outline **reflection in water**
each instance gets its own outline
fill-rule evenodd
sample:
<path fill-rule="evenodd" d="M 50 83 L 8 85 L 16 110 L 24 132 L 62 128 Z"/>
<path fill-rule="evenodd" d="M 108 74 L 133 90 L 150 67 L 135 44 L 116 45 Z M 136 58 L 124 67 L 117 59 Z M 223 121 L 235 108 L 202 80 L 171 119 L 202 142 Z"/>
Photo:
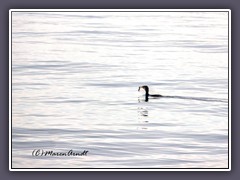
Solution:
<path fill-rule="evenodd" d="M 149 119 L 145 119 L 148 118 L 148 110 L 146 108 L 138 107 L 138 119 L 140 120 L 138 125 L 142 125 L 139 127 L 138 128 L 138 129 L 145 130 L 149 129 L 148 128 L 146 125 L 145 127 L 146 123 L 150 122 L 147 120 Z"/>
<path fill-rule="evenodd" d="M 144 116 L 144 117 L 148 116 L 148 110 L 144 109 L 145 108 L 138 107 L 138 112 L 140 116 Z"/>

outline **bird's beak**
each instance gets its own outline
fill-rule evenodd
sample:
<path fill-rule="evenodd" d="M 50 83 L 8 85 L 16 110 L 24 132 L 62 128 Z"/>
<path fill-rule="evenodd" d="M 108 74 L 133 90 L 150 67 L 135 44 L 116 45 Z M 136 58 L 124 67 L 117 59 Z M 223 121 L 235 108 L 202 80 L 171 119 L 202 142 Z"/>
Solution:
<path fill-rule="evenodd" d="M 138 89 L 139 92 L 141 88 L 141 85 Z"/>

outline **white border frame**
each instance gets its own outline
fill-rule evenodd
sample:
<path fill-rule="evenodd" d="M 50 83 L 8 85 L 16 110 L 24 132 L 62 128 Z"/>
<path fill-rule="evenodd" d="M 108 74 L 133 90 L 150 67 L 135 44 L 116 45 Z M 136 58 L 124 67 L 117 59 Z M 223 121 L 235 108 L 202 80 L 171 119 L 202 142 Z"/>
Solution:
<path fill-rule="evenodd" d="M 231 171 L 231 10 L 229 9 L 10 9 L 9 12 L 9 171 Z M 35 168 L 31 169 L 27 168 L 12 168 L 12 12 L 28 12 L 26 11 L 51 12 L 77 12 L 75 11 L 83 12 L 87 11 L 104 12 L 108 11 L 111 12 L 140 12 L 174 12 L 184 12 L 182 11 L 195 12 L 197 11 L 202 12 L 219 12 L 223 11 L 228 12 L 228 58 L 228 116 L 228 152 L 228 168 L 208 168 L 204 169 L 183 168 L 185 169 L 179 168 L 180 169 L 175 168 L 171 168 L 167 169 L 163 168 L 155 169 L 147 168 L 149 169 L 133 168 L 122 169 L 120 168 L 109 169 L 107 168 L 102 169 L 94 168 L 89 169 L 77 168 L 75 169 L 71 168 L 67 169 L 63 168 L 51 168 L 47 169 Z"/>

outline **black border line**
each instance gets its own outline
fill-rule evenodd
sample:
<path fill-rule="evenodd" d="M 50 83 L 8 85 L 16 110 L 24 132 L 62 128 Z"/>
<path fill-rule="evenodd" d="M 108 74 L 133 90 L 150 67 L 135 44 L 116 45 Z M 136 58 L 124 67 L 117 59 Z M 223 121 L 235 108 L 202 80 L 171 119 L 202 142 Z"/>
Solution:
<path fill-rule="evenodd" d="M 25 11 L 18 11 L 14 9 L 12 10 L 15 10 L 10 12 L 34 12 L 32 13 L 39 12 L 52 12 L 50 13 L 59 12 L 100 12 L 98 13 L 105 12 L 113 12 L 118 13 L 125 12 L 123 13 L 128 12 L 134 12 L 132 13 L 137 12 L 187 12 L 185 13 L 194 12 L 209 12 L 207 13 L 212 12 L 212 13 L 219 12 L 230 12 L 228 11 L 221 10 L 219 11 L 201 11 L 198 9 L 195 10 L 197 11 L 181 11 L 179 8 L 179 11 L 174 10 L 172 11 L 167 10 L 163 11 L 165 10 L 161 11 L 119 11 L 122 9 L 114 9 L 117 11 L 101 11 L 101 9 L 98 10 L 100 11 L 80 11 L 82 10 L 76 11 L 65 11 L 65 9 L 62 9 L 62 11 L 50 11 L 52 10 L 46 11 L 32 11 L 34 10 L 27 11 L 23 10 Z M 144 10 L 143 8 L 142 10 Z"/>
<path fill-rule="evenodd" d="M 230 60 L 229 55 L 230 57 L 229 50 L 229 38 L 230 40 L 229 33 L 229 27 L 230 29 L 229 24 L 229 11 L 228 14 L 228 170 L 230 166 L 230 164 L 229 157 L 230 159 L 229 155 L 230 151 L 229 153 L 230 146 L 229 148 L 229 137 L 230 139 L 229 133 L 230 135 L 229 130 L 229 112 L 230 114 L 229 109 L 229 58 Z"/>
<path fill-rule="evenodd" d="M 12 17 L 13 15 L 11 10 L 11 33 L 10 31 L 11 35 L 11 51 L 10 49 L 11 53 L 11 169 L 13 169 L 12 164 L 12 155 L 13 151 L 12 144 L 13 146 L 12 138 L 13 134 L 12 127 L 13 123 L 12 122 Z"/>
<path fill-rule="evenodd" d="M 101 11 L 101 9 L 96 9 L 100 11 L 91 11 L 93 10 L 87 11 L 80 11 L 82 10 L 76 11 L 67 11 L 63 8 L 62 11 L 55 11 L 51 10 L 43 11 L 33 11 L 34 10 L 26 11 L 18 11 L 17 9 L 13 9 L 12 11 L 10 8 L 9 12 L 11 10 L 11 43 L 11 72 L 11 167 L 10 171 L 19 170 L 40 170 L 44 170 L 48 169 L 54 171 L 65 169 L 66 171 L 77 170 L 91 170 L 90 172 L 95 170 L 95 171 L 103 169 L 103 170 L 107 171 L 111 169 L 119 170 L 123 170 L 127 169 L 131 171 L 137 171 L 146 169 L 146 171 L 151 171 L 160 170 L 158 171 L 165 170 L 180 170 L 184 171 L 197 170 L 201 171 L 202 170 L 207 170 L 211 171 L 218 170 L 226 170 L 230 171 L 232 169 L 229 169 L 230 165 L 230 160 L 229 153 L 230 155 L 229 146 L 229 133 L 230 135 L 229 128 L 229 113 L 231 113 L 229 110 L 229 61 L 230 57 L 229 50 L 229 42 L 231 37 L 229 37 L 229 14 L 232 10 L 226 11 L 222 10 L 218 11 L 205 11 L 205 9 L 201 9 L 204 11 L 201 11 L 197 8 L 196 11 L 190 11 L 190 10 L 194 10 L 196 9 L 191 9 L 182 11 L 179 8 L 179 11 L 173 10 L 173 11 L 161 9 L 163 11 L 146 11 L 149 10 L 143 11 L 146 9 L 142 9 L 142 11 L 126 11 L 122 9 L 114 9 L 117 11 Z M 228 167 L 226 168 L 13 168 L 12 165 L 12 20 L 13 12 L 37 12 L 41 13 L 48 12 L 54 13 L 57 12 L 101 12 L 118 12 L 116 13 L 123 12 L 171 12 L 209 12 L 214 12 L 212 13 L 219 12 L 228 12 Z"/>

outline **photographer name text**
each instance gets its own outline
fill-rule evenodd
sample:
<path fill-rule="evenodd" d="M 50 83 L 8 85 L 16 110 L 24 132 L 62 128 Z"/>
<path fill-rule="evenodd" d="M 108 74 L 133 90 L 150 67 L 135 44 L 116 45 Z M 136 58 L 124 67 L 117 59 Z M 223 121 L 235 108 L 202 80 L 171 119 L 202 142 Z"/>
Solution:
<path fill-rule="evenodd" d="M 32 156 L 38 157 L 45 156 L 87 156 L 87 153 L 90 151 L 85 150 L 81 152 L 76 152 L 72 150 L 70 150 L 66 152 L 56 152 L 52 150 L 35 149 L 34 149 L 32 152 Z"/>

